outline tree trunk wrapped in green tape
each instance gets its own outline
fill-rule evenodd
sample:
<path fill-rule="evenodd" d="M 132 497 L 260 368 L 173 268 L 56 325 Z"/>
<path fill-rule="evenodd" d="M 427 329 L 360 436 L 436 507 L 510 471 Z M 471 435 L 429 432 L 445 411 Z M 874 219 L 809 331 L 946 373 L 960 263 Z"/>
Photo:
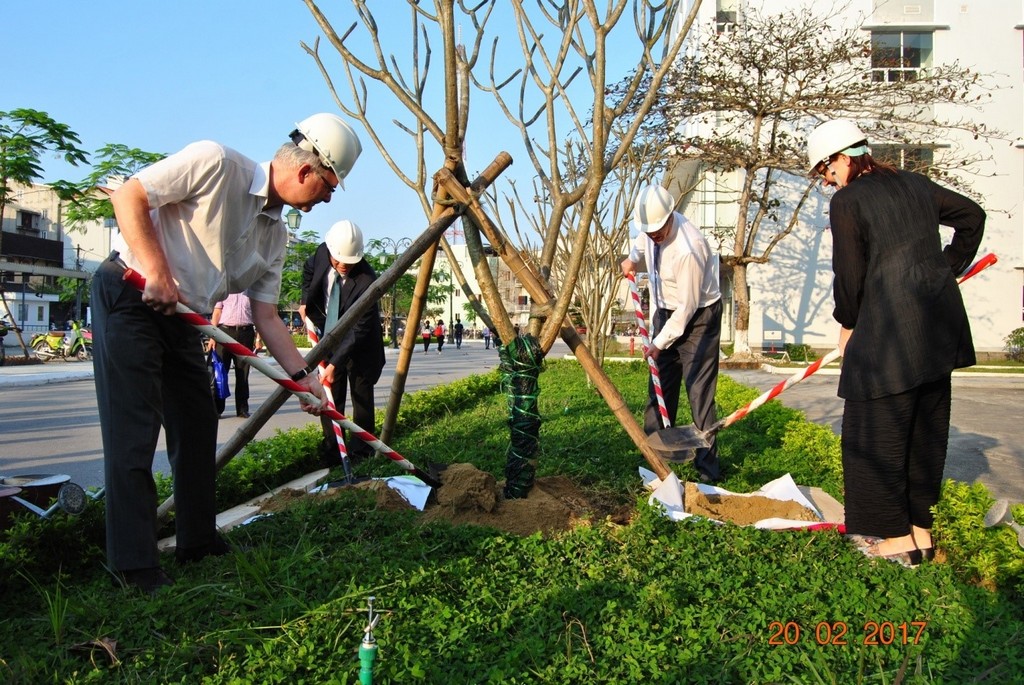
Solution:
<path fill-rule="evenodd" d="M 508 398 L 510 437 L 510 443 L 506 456 L 504 496 L 508 499 L 525 498 L 534 483 L 541 421 L 538 408 L 539 385 L 538 381 L 544 356 L 538 340 L 531 336 L 518 336 L 502 346 L 499 352 L 501 379 L 501 386 Z"/>

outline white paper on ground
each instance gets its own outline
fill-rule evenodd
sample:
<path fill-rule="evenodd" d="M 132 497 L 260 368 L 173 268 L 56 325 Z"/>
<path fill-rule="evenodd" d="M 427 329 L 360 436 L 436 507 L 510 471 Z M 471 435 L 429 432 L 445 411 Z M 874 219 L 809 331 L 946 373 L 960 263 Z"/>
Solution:
<path fill-rule="evenodd" d="M 700 492 L 706 495 L 716 494 L 746 497 L 757 495 L 781 501 L 794 501 L 807 508 L 818 517 L 819 521 L 799 521 L 776 518 L 765 519 L 752 524 L 758 529 L 785 529 L 811 526 L 821 522 L 823 516 L 803 494 L 788 473 L 762 486 L 754 493 L 735 493 L 716 486 L 701 484 L 696 484 Z M 648 503 L 653 505 L 657 502 L 670 520 L 680 521 L 693 516 L 684 510 L 684 497 L 682 484 L 673 472 L 663 481 L 646 468 L 639 467 L 639 473 L 646 488 L 652 490 Z"/>
<path fill-rule="evenodd" d="M 423 511 L 432 488 L 415 476 L 395 476 L 383 479 L 389 487 L 397 491 L 415 508 L 419 511 Z"/>

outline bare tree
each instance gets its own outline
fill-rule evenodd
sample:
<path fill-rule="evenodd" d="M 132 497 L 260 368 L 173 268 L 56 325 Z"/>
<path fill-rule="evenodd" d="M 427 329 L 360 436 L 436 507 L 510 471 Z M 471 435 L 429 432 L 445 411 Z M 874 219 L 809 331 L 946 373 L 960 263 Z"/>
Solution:
<path fill-rule="evenodd" d="M 634 146 L 619 166 L 609 170 L 608 178 L 598 198 L 598 206 L 593 215 L 583 258 L 574 291 L 571 318 L 586 329 L 586 344 L 592 355 L 602 364 L 606 355 L 610 331 L 617 313 L 627 310 L 632 313 L 632 305 L 618 296 L 621 290 L 621 260 L 629 251 L 631 212 L 640 189 L 662 171 L 668 156 L 664 149 L 648 143 Z M 533 257 L 542 254 L 542 248 L 532 244 L 537 235 L 542 235 L 549 219 L 550 207 L 539 184 L 535 179 L 532 196 L 529 201 L 514 188 L 508 200 L 513 203 L 526 220 L 528 230 L 516 223 L 513 228 L 520 244 L 526 246 L 535 270 L 542 268 Z M 581 226 L 581 205 L 577 204 L 569 207 L 563 218 L 564 226 L 558 235 L 556 252 L 551 267 L 550 283 L 556 288 L 565 280 Z M 570 186 L 584 183 L 588 160 L 585 147 L 570 141 L 565 143 L 564 159 L 569 163 L 562 173 Z"/>
<path fill-rule="evenodd" d="M 629 156 L 644 113 L 654 106 L 659 86 L 675 60 L 700 2 L 682 17 L 676 0 L 612 0 L 602 11 L 594 0 L 538 0 L 529 11 L 521 0 L 482 0 L 471 5 L 463 0 L 435 0 L 431 9 L 427 3 L 407 0 L 412 40 L 408 45 L 411 61 L 403 74 L 398 58 L 385 51 L 378 24 L 365 0 L 352 0 L 357 20 L 340 36 L 314 0 L 304 0 L 333 48 L 341 55 L 352 98 L 347 103 L 334 94 L 340 109 L 361 122 L 398 177 L 418 194 L 425 213 L 434 215 L 444 195 L 469 208 L 465 225 L 466 242 L 487 312 L 503 345 L 503 363 L 529 369 L 534 385 L 542 358 L 559 336 L 567 340 L 618 418 L 660 476 L 669 470 L 646 444 L 644 434 L 567 319 L 606 180 Z M 534 270 L 478 202 L 484 189 L 469 187 L 462 157 L 470 119 L 470 83 L 492 96 L 509 124 L 517 130 L 549 211 L 540 227 L 543 242 Z M 379 120 L 368 115 L 368 83 L 378 86 L 406 109 L 411 121 L 394 123 L 411 138 L 417 152 L 413 173 L 405 173 L 378 133 Z M 483 237 L 514 272 L 535 302 L 528 333 L 517 340 L 483 253 Z M 522 496 L 532 483 L 539 419 L 514 427 L 507 477 L 506 495 Z M 430 112 L 431 40 L 439 40 L 443 50 L 443 119 Z M 616 104 L 609 102 L 609 66 L 613 61 L 636 69 L 623 91 L 628 96 Z M 568 212 L 574 212 L 570 255 L 554 292 L 549 280 L 560 242 L 564 242 Z M 428 196 L 425 159 L 439 143 L 450 175 L 437 174 L 441 186 Z M 577 139 L 583 153 L 579 173 L 567 178 L 562 140 Z M 500 74 L 509 26 L 513 27 L 519 67 Z M 335 87 L 316 43 L 309 50 L 333 92 Z M 456 41 L 456 3 L 460 12 L 458 24 L 472 27 L 466 41 Z M 489 65 L 484 75 L 478 63 L 482 48 L 489 39 Z M 629 33 L 633 40 L 617 42 L 612 61 L 611 34 Z M 514 423 L 536 410 L 526 405 L 509 419 Z M 350 45 L 362 44 L 370 57 L 362 59 Z M 501 14 L 499 29 L 491 33 L 487 24 Z M 629 110 L 642 116 L 621 125 Z M 398 410 L 394 387 L 388 413 Z M 434 264 L 429 252 L 423 262 L 428 273 Z M 411 310 L 409 329 L 420 314 Z M 395 14 L 391 3 L 385 4 L 391 18 Z M 411 345 L 407 332 L 402 353 Z"/>
<path fill-rule="evenodd" d="M 680 160 L 695 160 L 706 175 L 706 182 L 728 192 L 724 201 L 735 205 L 735 224 L 710 227 L 720 241 L 732 250 L 721 259 L 732 272 L 735 310 L 735 354 L 750 355 L 747 266 L 768 263 L 776 246 L 800 226 L 801 212 L 819 184 L 808 177 L 803 136 L 819 121 L 845 116 L 858 121 L 878 152 L 884 140 L 894 149 L 932 149 L 931 143 L 953 128 L 979 136 L 999 135 L 970 120 L 937 120 L 932 112 L 943 103 L 979 109 L 988 98 L 979 75 L 958 65 L 940 65 L 891 77 L 885 59 L 872 53 L 870 39 L 860 27 L 836 28 L 843 6 L 820 11 L 814 6 L 771 13 L 747 9 L 741 22 L 728 31 L 704 30 L 661 88 L 661 106 L 643 122 L 646 134 L 671 144 Z M 925 155 L 927 172 L 962 188 L 960 172 L 980 160 L 967 158 L 956 148 Z"/>

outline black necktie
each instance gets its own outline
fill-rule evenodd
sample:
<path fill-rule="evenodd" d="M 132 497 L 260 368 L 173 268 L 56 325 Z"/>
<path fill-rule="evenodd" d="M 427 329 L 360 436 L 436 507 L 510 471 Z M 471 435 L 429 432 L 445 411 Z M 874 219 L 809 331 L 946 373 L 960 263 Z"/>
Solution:
<path fill-rule="evenodd" d="M 660 270 L 661 262 L 661 245 L 658 243 L 654 243 L 653 253 L 654 293 L 654 302 L 653 304 L 655 308 L 663 308 L 664 304 L 661 297 L 662 289 L 662 283 Z"/>

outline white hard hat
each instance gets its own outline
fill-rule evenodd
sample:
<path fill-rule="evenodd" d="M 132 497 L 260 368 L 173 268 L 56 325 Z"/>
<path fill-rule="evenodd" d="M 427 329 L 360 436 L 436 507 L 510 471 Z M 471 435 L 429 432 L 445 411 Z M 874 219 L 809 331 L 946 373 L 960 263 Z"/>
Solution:
<path fill-rule="evenodd" d="M 334 224 L 328 231 L 325 237 L 325 242 L 331 255 L 335 260 L 347 264 L 354 264 L 362 260 L 364 253 L 363 235 L 361 229 L 354 223 L 348 220 L 343 220 Z"/>
<path fill-rule="evenodd" d="M 674 210 L 675 204 L 675 198 L 664 188 L 657 185 L 650 185 L 640 190 L 634 210 L 633 222 L 635 228 L 644 233 L 653 233 L 662 228 Z"/>
<path fill-rule="evenodd" d="M 354 130 L 337 115 L 329 113 L 319 113 L 310 116 L 296 124 L 296 128 L 291 135 L 292 139 L 300 148 L 317 153 L 322 163 L 331 169 L 339 179 L 339 185 L 344 188 L 343 180 L 352 169 L 362 150 L 360 141 Z"/>
<path fill-rule="evenodd" d="M 813 172 L 820 163 L 828 161 L 833 154 L 844 153 L 853 156 L 869 153 L 870 149 L 865 146 L 852 148 L 856 143 L 866 140 L 866 136 L 854 122 L 844 119 L 837 119 L 822 123 L 815 128 L 807 138 L 807 151 L 809 166 L 809 171 Z"/>

